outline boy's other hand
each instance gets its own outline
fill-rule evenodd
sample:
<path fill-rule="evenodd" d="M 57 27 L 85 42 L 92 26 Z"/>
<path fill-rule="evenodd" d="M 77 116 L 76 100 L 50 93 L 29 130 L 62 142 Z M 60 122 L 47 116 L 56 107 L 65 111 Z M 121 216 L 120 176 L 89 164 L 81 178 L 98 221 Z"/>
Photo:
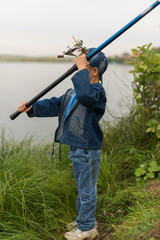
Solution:
<path fill-rule="evenodd" d="M 27 102 L 25 101 L 23 102 L 22 102 L 18 108 L 18 111 L 21 112 L 26 112 L 26 113 L 31 110 L 32 106 L 31 106 L 28 108 L 25 106 Z"/>

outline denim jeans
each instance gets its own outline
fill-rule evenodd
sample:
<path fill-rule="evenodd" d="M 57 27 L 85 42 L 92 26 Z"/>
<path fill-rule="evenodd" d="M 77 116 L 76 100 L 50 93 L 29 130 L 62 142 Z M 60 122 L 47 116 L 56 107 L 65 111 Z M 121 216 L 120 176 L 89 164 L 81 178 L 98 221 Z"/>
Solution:
<path fill-rule="evenodd" d="M 95 225 L 96 219 L 97 194 L 97 180 L 99 171 L 100 163 L 101 150 L 87 150 L 74 147 L 71 147 L 70 150 L 69 156 L 72 161 L 74 176 L 78 192 L 77 203 L 77 209 L 78 215 L 76 221 L 78 224 L 78 228 L 82 231 L 87 231 L 93 229 Z"/>

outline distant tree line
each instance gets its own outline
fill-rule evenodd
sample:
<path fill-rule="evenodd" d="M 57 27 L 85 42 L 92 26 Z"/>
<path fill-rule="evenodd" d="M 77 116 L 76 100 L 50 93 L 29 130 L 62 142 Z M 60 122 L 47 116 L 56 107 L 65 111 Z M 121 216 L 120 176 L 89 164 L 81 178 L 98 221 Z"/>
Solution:
<path fill-rule="evenodd" d="M 71 57 L 67 57 L 60 59 L 54 56 L 52 57 L 33 57 L 27 56 L 29 57 L 23 56 L 5 55 L 0 55 L 0 61 L 5 61 L 22 62 L 60 62 L 72 62 L 75 60 Z M 132 54 L 126 52 L 126 53 L 121 54 L 123 55 L 108 56 L 108 61 L 111 63 L 125 64 L 129 64 L 130 60 L 131 60 Z M 152 48 L 156 53 L 160 53 L 160 47 L 156 48 Z"/>

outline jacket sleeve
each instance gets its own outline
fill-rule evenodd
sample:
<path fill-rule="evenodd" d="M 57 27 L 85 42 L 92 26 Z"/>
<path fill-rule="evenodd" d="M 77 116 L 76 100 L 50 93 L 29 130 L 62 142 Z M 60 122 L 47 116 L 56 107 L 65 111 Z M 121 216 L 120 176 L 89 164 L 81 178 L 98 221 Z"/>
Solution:
<path fill-rule="evenodd" d="M 62 95 L 61 97 L 58 98 L 54 97 L 50 98 L 52 99 L 46 99 L 35 102 L 32 106 L 32 109 L 27 113 L 29 117 L 53 117 L 58 115 L 61 104 L 63 97 Z"/>
<path fill-rule="evenodd" d="M 83 69 L 75 74 L 72 78 L 72 81 L 74 86 L 78 101 L 87 108 L 94 107 L 94 105 L 98 105 L 95 103 L 101 103 L 106 102 L 106 96 L 105 91 L 101 84 L 99 83 L 91 84 L 89 80 L 89 74 L 87 69 Z"/>

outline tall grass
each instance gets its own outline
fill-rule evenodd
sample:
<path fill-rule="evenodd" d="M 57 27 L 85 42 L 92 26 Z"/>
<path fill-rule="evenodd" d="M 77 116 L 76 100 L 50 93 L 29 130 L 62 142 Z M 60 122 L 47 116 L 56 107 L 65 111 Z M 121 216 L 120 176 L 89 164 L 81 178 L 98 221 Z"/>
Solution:
<path fill-rule="evenodd" d="M 65 224 L 76 219 L 76 209 L 75 205 L 77 193 L 73 175 L 72 166 L 71 162 L 68 156 L 68 147 L 63 146 L 60 156 L 57 150 L 53 158 L 52 153 L 52 144 L 38 145 L 33 145 L 31 138 L 16 142 L 13 137 L 7 140 L 5 133 L 2 129 L 0 143 L 0 239 L 7 240 L 11 239 L 26 240 L 62 240 L 65 229 Z M 136 236 L 140 236 L 141 232 L 145 228 L 139 228 L 137 235 L 127 235 L 126 225 L 131 232 L 136 224 L 139 215 L 142 220 L 146 210 L 150 212 L 155 209 L 156 220 L 154 221 L 155 227 L 158 222 L 159 216 L 156 212 L 158 200 L 154 200 L 155 205 L 147 204 L 152 202 L 152 197 L 147 195 L 143 185 L 137 186 L 135 175 L 135 169 L 142 163 L 150 160 L 154 158 L 160 161 L 159 149 L 156 148 L 157 140 L 153 137 L 147 135 L 144 130 L 143 115 L 140 120 L 131 115 L 112 125 L 107 123 L 103 124 L 104 132 L 104 140 L 98 184 L 98 197 L 97 216 L 99 221 L 105 224 L 107 231 L 112 231 L 111 239 L 125 239 L 123 240 L 138 239 Z M 141 201 L 145 197 L 148 201 Z M 122 211 L 122 214 L 117 213 L 118 210 Z M 139 208 L 135 205 L 139 203 Z M 145 231 L 150 231 L 151 227 Z M 122 222 L 125 222 L 123 226 Z"/>
<path fill-rule="evenodd" d="M 70 160 L 66 156 L 64 162 L 60 163 L 57 155 L 53 158 L 51 154 L 52 148 L 50 145 L 41 146 L 37 145 L 32 147 L 31 144 L 32 143 L 31 139 L 24 139 L 23 141 L 17 142 L 5 139 L 4 133 L 2 132 L 0 146 L 0 196 L 1 194 L 0 203 L 0 239 L 56 239 L 62 231 L 65 223 L 73 218 L 75 210 L 75 200 L 76 194 L 75 187 Z"/>

